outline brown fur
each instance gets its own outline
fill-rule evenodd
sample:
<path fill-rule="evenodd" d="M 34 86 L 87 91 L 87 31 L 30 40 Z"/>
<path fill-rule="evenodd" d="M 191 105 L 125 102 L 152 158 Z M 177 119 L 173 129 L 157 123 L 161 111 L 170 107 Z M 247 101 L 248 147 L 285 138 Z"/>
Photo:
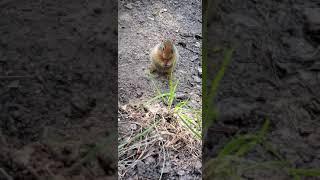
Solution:
<path fill-rule="evenodd" d="M 150 71 L 153 72 L 157 71 L 159 73 L 169 75 L 171 74 L 175 64 L 178 58 L 178 52 L 175 46 L 172 41 L 168 40 L 164 40 L 159 44 L 156 45 L 152 50 L 150 54 L 151 61 L 152 63 L 150 67 Z"/>

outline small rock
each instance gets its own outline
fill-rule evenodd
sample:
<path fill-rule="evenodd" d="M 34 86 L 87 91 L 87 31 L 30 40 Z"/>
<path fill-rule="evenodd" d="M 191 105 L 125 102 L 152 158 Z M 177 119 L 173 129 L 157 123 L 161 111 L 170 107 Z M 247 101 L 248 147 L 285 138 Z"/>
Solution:
<path fill-rule="evenodd" d="M 198 73 L 201 78 L 202 75 L 202 67 L 198 67 Z"/>
<path fill-rule="evenodd" d="M 195 38 L 198 40 L 202 39 L 202 36 L 198 35 L 195 35 Z"/>
<path fill-rule="evenodd" d="M 186 47 L 186 43 L 182 42 L 179 42 L 178 45 L 180 45 L 185 48 Z"/>
<path fill-rule="evenodd" d="M 131 130 L 136 130 L 137 129 L 137 125 L 135 124 L 131 124 L 130 127 Z"/>
<path fill-rule="evenodd" d="M 194 56 L 191 58 L 191 62 L 192 62 L 196 61 L 199 57 L 198 56 Z"/>
<path fill-rule="evenodd" d="M 139 98 L 142 97 L 143 93 L 144 92 L 141 91 L 137 92 L 137 96 L 135 97 Z"/>
<path fill-rule="evenodd" d="M 197 83 L 200 83 L 202 81 L 201 78 L 200 78 L 197 76 L 193 76 L 193 80 Z"/>
<path fill-rule="evenodd" d="M 184 100 L 187 99 L 187 94 L 186 93 L 178 92 L 176 94 L 176 99 Z"/>
<path fill-rule="evenodd" d="M 199 48 L 200 47 L 200 43 L 198 42 L 196 42 L 194 46 Z"/>
<path fill-rule="evenodd" d="M 202 167 L 202 163 L 199 161 L 197 161 L 195 165 L 196 170 L 197 169 L 201 169 Z"/>
<path fill-rule="evenodd" d="M 177 174 L 181 176 L 185 175 L 185 171 L 183 170 L 178 170 Z"/>
<path fill-rule="evenodd" d="M 167 9 L 162 9 L 161 8 L 160 13 L 167 12 Z"/>
<path fill-rule="evenodd" d="M 125 8 L 132 9 L 133 7 L 131 3 L 130 3 L 123 6 L 127 7 Z"/>

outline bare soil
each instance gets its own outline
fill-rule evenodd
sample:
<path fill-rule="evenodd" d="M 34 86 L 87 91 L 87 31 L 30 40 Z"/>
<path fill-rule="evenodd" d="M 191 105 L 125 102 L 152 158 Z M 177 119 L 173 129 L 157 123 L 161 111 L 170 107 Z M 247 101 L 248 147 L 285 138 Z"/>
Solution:
<path fill-rule="evenodd" d="M 121 104 L 138 101 L 142 99 L 148 99 L 154 97 L 156 94 L 150 78 L 148 76 L 148 66 L 150 65 L 149 54 L 150 50 L 164 38 L 175 38 L 177 47 L 180 54 L 180 60 L 177 64 L 175 72 L 175 77 L 179 80 L 178 91 L 181 96 L 185 95 L 193 100 L 195 105 L 200 104 L 201 96 L 201 35 L 202 27 L 201 23 L 202 17 L 201 1 L 157 1 L 156 3 L 152 1 L 127 1 L 119 1 L 119 23 L 118 27 L 119 39 L 119 101 Z M 155 82 L 157 86 L 161 87 L 163 91 L 168 90 L 168 81 L 160 77 Z"/>
<path fill-rule="evenodd" d="M 308 0 L 302 0 L 264 1 L 260 0 L 240 1 L 228 0 L 224 1 L 215 1 L 210 8 L 210 14 L 208 22 L 209 42 L 209 64 L 215 66 L 208 67 L 210 75 L 213 79 L 222 59 L 221 55 L 213 53 L 212 48 L 231 46 L 236 49 L 231 63 L 221 83 L 216 101 L 219 112 L 218 122 L 209 131 L 208 137 L 204 143 L 204 158 L 214 157 L 232 136 L 237 133 L 253 132 L 259 129 L 266 118 L 270 119 L 272 126 L 267 138 L 285 159 L 290 160 L 295 168 L 320 168 L 320 162 L 320 93 L 320 68 L 319 64 L 320 56 L 319 48 L 320 44 L 320 5 L 318 1 Z M 249 159 L 261 161 L 276 159 L 269 154 L 265 154 L 262 158 L 258 156 L 259 148 L 250 153 Z M 253 173 L 244 177 L 250 179 L 260 179 L 259 173 Z M 283 179 L 273 173 L 263 175 L 269 179 Z"/>
<path fill-rule="evenodd" d="M 116 147 L 117 138 L 111 139 L 113 132 L 117 132 L 116 108 L 109 107 L 108 103 L 113 105 L 117 103 L 117 75 L 117 41 L 116 26 L 112 29 L 110 15 L 116 17 L 116 13 L 112 14 L 117 5 L 104 1 L 97 0 L 83 1 L 76 0 L 68 1 L 13 1 L 0 1 L 0 144 L 0 179 L 24 179 L 57 179 L 61 180 L 66 179 L 116 179 L 117 149 L 107 149 L 104 145 L 106 140 L 115 144 L 107 147 Z M 113 62 L 108 60 L 113 57 Z"/>

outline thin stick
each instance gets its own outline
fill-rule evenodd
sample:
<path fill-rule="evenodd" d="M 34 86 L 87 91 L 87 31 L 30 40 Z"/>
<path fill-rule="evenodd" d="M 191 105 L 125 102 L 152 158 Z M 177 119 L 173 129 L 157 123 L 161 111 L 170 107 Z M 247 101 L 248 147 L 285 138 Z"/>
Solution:
<path fill-rule="evenodd" d="M 163 149 L 163 153 L 164 157 L 162 158 L 164 158 L 163 163 L 162 170 L 161 168 L 161 173 L 159 179 L 160 180 L 162 179 L 162 177 L 165 165 L 166 159 L 166 154 L 165 149 L 162 145 Z"/>

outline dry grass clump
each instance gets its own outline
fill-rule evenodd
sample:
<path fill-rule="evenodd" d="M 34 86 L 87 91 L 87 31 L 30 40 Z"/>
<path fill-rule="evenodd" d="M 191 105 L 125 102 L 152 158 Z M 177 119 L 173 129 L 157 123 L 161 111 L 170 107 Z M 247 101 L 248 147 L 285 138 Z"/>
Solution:
<path fill-rule="evenodd" d="M 119 128 L 119 161 L 118 165 L 119 169 L 119 178 L 121 179 L 127 176 L 144 176 L 149 173 L 152 176 L 148 178 L 161 178 L 165 174 L 175 173 L 181 175 L 183 171 L 198 169 L 199 173 L 201 173 L 201 140 L 194 136 L 196 135 L 186 127 L 177 114 L 158 104 L 147 106 L 140 104 L 138 105 L 127 105 L 119 108 L 119 116 L 118 120 Z"/>

